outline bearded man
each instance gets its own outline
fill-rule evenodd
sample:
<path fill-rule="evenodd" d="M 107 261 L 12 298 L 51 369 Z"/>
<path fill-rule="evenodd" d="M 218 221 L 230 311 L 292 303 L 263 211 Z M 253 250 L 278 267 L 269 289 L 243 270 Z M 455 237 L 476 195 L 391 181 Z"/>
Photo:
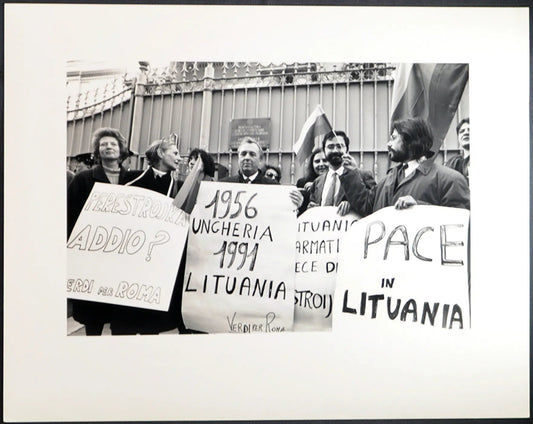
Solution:
<path fill-rule="evenodd" d="M 391 135 L 387 145 L 390 159 L 399 164 L 389 169 L 384 179 L 379 182 L 376 192 L 374 204 L 374 211 L 393 205 L 397 209 L 404 209 L 419 204 L 464 208 L 470 209 L 470 194 L 467 181 L 462 174 L 452 169 L 435 163 L 431 158 L 434 154 L 432 150 L 433 142 L 432 132 L 426 121 L 420 118 L 410 118 L 396 121 L 391 126 Z"/>
<path fill-rule="evenodd" d="M 338 206 L 337 213 L 342 216 L 351 211 L 363 217 L 372 212 L 373 191 L 376 184 L 370 173 L 361 171 L 356 165 L 354 160 L 349 154 L 349 139 L 343 131 L 333 130 L 324 136 L 322 147 L 328 166 L 328 171 L 315 179 L 311 187 L 309 207 L 318 206 Z"/>

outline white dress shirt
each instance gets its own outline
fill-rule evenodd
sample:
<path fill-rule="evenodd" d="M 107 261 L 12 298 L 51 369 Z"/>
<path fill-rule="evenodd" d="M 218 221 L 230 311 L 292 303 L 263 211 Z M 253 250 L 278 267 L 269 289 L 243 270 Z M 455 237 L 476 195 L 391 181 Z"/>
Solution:
<path fill-rule="evenodd" d="M 330 167 L 328 170 L 325 181 L 322 193 L 321 200 L 321 206 L 325 205 L 327 194 L 333 182 L 333 174 L 337 174 L 337 177 L 340 177 L 344 171 L 344 167 L 340 166 L 335 172 Z M 338 179 L 334 195 L 334 198 L 337 199 L 340 188 L 340 179 Z"/>

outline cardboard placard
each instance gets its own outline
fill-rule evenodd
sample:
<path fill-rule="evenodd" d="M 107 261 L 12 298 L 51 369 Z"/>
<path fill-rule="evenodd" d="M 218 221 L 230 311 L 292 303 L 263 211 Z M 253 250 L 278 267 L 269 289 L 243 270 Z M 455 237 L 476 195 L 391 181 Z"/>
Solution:
<path fill-rule="evenodd" d="M 195 207 L 192 213 L 188 243 L 182 309 L 183 318 L 187 328 L 207 332 L 230 332 L 235 333 L 288 331 L 292 329 L 294 309 L 294 267 L 296 231 L 296 220 L 295 207 L 289 196 L 290 186 L 202 182 Z"/>
<path fill-rule="evenodd" d="M 334 304 L 333 331 L 365 331 L 374 332 L 382 327 L 395 327 L 416 326 L 421 328 L 439 330 L 462 330 L 470 328 L 469 245 L 469 211 L 465 209 L 420 205 L 403 210 L 396 210 L 392 207 L 384 208 L 354 224 L 342 240 Z"/>
<path fill-rule="evenodd" d="M 153 191 L 136 187 L 96 183 L 93 188 L 75 225 L 67 244 L 67 297 L 164 311 L 168 309 L 189 226 L 189 215 L 172 205 L 173 199 Z"/>
<path fill-rule="evenodd" d="M 331 331 L 332 314 L 340 239 L 349 229 L 351 225 L 359 220 L 359 216 L 353 213 L 342 216 L 337 214 L 337 207 L 329 206 L 311 208 L 298 217 L 298 238 L 296 244 L 295 282 L 295 310 L 294 331 Z"/>

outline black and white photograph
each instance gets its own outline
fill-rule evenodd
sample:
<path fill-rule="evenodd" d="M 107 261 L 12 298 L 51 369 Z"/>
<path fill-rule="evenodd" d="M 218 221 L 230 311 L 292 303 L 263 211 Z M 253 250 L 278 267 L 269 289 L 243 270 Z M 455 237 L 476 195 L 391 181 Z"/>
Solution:
<path fill-rule="evenodd" d="M 41 421 L 370 420 L 417 419 L 528 418 L 530 369 L 529 190 L 529 11 L 525 8 L 153 5 L 91 5 L 11 4 L 6 7 L 4 367 L 4 421 Z M 498 175 L 512 144 L 515 161 L 508 171 L 514 183 Z M 472 22 L 472 29 L 456 25 L 458 20 Z"/>
<path fill-rule="evenodd" d="M 345 303 L 336 311 L 334 299 L 344 297 L 335 287 L 344 235 L 361 217 L 362 237 L 344 245 L 348 262 L 359 261 L 353 273 L 343 272 L 354 288 L 363 285 L 365 269 L 379 268 L 389 281 L 404 278 L 413 290 L 402 291 L 406 301 L 386 299 L 389 319 L 451 329 L 464 330 L 470 327 L 468 243 L 470 196 L 468 181 L 470 142 L 468 88 L 469 64 L 351 63 L 171 62 L 159 68 L 140 60 L 136 69 L 104 67 L 105 63 L 74 61 L 67 63 L 67 178 L 67 259 L 68 335 L 120 335 L 203 332 L 241 333 L 304 330 L 332 330 L 337 312 L 364 315 Z M 383 248 L 387 253 L 379 264 L 354 252 L 364 240 L 366 252 L 385 237 L 387 221 L 378 230 L 370 224 L 379 218 L 373 213 L 388 207 L 397 209 Z M 449 267 L 461 269 L 427 289 L 416 288 L 412 276 L 424 271 L 411 257 L 423 264 L 440 262 L 434 273 L 445 276 Z M 407 215 L 405 209 L 418 210 L 422 218 L 440 212 L 444 221 L 436 226 L 406 225 L 420 220 Z M 368 299 L 373 319 L 385 292 Z M 463 219 L 452 218 L 443 210 L 433 206 L 463 209 Z M 165 202 L 147 195 L 149 189 L 169 198 Z M 398 278 L 398 263 L 406 265 L 408 275 Z M 101 183 L 127 186 L 109 192 Z M 425 252 L 438 250 L 435 261 Z M 256 185 L 269 185 L 268 190 L 255 190 Z"/>

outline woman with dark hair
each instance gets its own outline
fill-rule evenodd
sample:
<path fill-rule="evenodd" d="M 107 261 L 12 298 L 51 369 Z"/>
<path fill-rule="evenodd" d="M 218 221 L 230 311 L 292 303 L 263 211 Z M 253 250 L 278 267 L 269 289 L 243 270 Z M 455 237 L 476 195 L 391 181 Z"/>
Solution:
<path fill-rule="evenodd" d="M 216 168 L 215 163 L 211 155 L 204 150 L 196 148 L 190 152 L 188 160 L 189 172 L 193 168 L 199 157 L 201 157 L 203 164 L 203 171 L 204 175 L 203 180 L 208 181 L 213 181 L 215 173 Z"/>
<path fill-rule="evenodd" d="M 319 147 L 314 149 L 311 154 L 307 161 L 307 163 L 304 177 L 299 179 L 296 184 L 298 188 L 305 188 L 307 189 L 316 178 L 328 170 L 328 165 L 326 161 L 323 149 Z"/>
<path fill-rule="evenodd" d="M 328 165 L 325 158 L 325 155 L 322 148 L 318 147 L 313 150 L 307 161 L 304 177 L 298 179 L 296 186 L 302 190 L 300 190 L 304 198 L 303 202 L 299 209 L 298 216 L 307 209 L 310 199 L 310 189 L 314 180 L 324 173 L 328 171 Z"/>
<path fill-rule="evenodd" d="M 279 183 L 281 179 L 281 172 L 280 168 L 272 165 L 265 165 L 265 167 L 264 174 L 266 178 L 269 178 Z"/>
<path fill-rule="evenodd" d="M 92 138 L 93 150 L 93 156 L 97 164 L 93 168 L 78 172 L 73 178 L 67 189 L 67 237 L 69 237 L 74 227 L 78 217 L 95 183 L 125 184 L 131 176 L 121 165 L 122 161 L 129 156 L 126 139 L 117 129 L 105 127 L 95 131 Z M 105 323 L 110 322 L 111 317 L 112 305 L 104 303 L 72 299 L 73 319 L 85 325 L 86 335 L 101 335 Z"/>

